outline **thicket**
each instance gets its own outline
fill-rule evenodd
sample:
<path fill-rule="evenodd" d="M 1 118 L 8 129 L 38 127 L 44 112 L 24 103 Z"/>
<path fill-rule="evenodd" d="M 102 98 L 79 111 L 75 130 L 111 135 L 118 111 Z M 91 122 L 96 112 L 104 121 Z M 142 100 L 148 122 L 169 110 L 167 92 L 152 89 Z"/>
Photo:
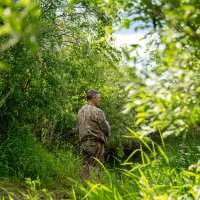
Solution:
<path fill-rule="evenodd" d="M 123 88 L 123 70 L 120 51 L 112 46 L 112 37 L 106 40 L 101 40 L 106 34 L 105 26 L 112 25 L 113 20 L 95 7 L 88 4 L 74 5 L 61 1 L 18 1 L 14 2 L 9 1 L 0 1 L 0 45 L 0 56 L 1 60 L 0 67 L 0 135 L 0 177 L 13 177 L 18 180 L 24 180 L 25 176 L 34 179 L 38 177 L 45 183 L 53 186 L 56 180 L 62 183 L 67 176 L 77 177 L 80 170 L 79 147 L 78 136 L 76 130 L 77 111 L 86 103 L 85 92 L 92 88 L 99 90 L 102 95 L 102 106 L 112 127 L 113 136 L 110 141 L 109 148 L 120 147 L 119 137 L 127 132 L 122 128 L 132 123 L 122 112 L 127 93 Z"/>
<path fill-rule="evenodd" d="M 22 180 L 26 177 L 37 178 L 41 179 L 43 185 L 54 187 L 67 186 L 70 191 L 67 195 L 72 199 L 80 198 L 95 199 L 199 199 L 199 152 L 198 139 L 192 136 L 191 127 L 199 125 L 199 52 L 199 41 L 200 5 L 197 0 L 182 0 L 174 2 L 169 0 L 103 1 L 34 1 L 22 0 L 14 2 L 7 0 L 0 2 L 0 107 L 0 150 L 0 176 Z M 104 167 L 104 172 L 101 183 L 97 183 L 93 180 L 89 181 L 86 187 L 79 181 L 80 165 L 78 137 L 75 130 L 76 124 L 76 115 L 79 108 L 85 103 L 84 92 L 91 88 L 98 89 L 102 95 L 102 102 L 101 106 L 105 111 L 112 128 L 112 137 L 108 145 L 109 149 L 118 149 L 118 154 L 122 157 L 123 153 L 119 148 L 137 140 L 140 146 L 124 161 L 120 167 L 108 170 Z M 146 29 L 150 31 L 145 38 L 150 38 L 147 47 L 148 56 L 144 58 L 132 57 L 132 52 L 137 50 L 138 45 L 133 44 L 131 49 L 123 51 L 131 67 L 127 67 L 123 62 L 122 51 L 113 47 L 111 34 L 117 25 L 124 28 Z M 34 196 L 29 195 L 25 198 L 40 198 L 33 182 L 29 181 Z M 173 137 L 165 144 L 164 139 L 169 136 L 182 135 L 183 139 Z M 136 153 L 140 155 L 139 163 L 133 163 L 133 157 Z M 160 143 L 151 140 L 152 133 L 160 138 Z M 126 103 L 126 115 L 121 112 Z M 128 139 L 122 139 L 124 134 Z M 52 199 L 50 194 L 47 198 Z"/>

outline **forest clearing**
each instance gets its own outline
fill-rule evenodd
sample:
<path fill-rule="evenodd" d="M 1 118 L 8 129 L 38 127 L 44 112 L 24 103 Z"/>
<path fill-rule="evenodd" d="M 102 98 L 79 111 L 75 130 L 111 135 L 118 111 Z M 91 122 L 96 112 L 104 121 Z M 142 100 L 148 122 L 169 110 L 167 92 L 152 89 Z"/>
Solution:
<path fill-rule="evenodd" d="M 0 0 L 0 199 L 4 200 L 11 199 L 37 200 L 41 199 L 54 200 L 68 199 L 109 200 L 200 200 L 200 86 L 199 82 L 200 68 L 200 5 L 199 0 L 82 0 Z M 91 177 L 86 180 L 80 177 L 83 160 L 81 154 L 80 128 L 77 132 L 78 112 L 90 99 L 87 92 L 92 89 L 98 90 L 101 101 L 96 112 L 101 112 L 102 118 L 108 120 L 111 131 L 105 141 L 105 154 L 103 162 L 96 161 L 101 167 L 101 175 L 99 180 L 91 169 Z M 129 42 L 123 45 L 116 45 L 116 33 L 124 33 L 120 39 Z M 144 36 L 140 39 L 136 39 L 138 32 Z M 127 36 L 127 31 L 132 31 L 132 38 Z"/>

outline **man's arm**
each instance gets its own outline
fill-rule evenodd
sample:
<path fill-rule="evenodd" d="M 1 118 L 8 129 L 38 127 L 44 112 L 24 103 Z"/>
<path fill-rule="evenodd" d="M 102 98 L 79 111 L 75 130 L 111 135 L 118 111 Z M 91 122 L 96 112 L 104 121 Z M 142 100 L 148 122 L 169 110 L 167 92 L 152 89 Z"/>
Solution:
<path fill-rule="evenodd" d="M 102 130 L 105 134 L 107 138 L 109 138 L 111 133 L 111 129 L 109 124 L 106 119 L 104 112 L 101 110 L 99 110 L 98 119 L 99 125 Z"/>

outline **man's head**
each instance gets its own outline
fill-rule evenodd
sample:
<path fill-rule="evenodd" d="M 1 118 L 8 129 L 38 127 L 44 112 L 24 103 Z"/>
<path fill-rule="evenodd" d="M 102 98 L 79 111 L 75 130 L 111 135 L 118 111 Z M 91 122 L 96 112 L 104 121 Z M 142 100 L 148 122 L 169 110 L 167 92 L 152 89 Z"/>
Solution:
<path fill-rule="evenodd" d="M 87 93 L 87 99 L 89 103 L 95 106 L 98 106 L 100 102 L 100 96 L 98 91 L 94 90 L 90 89 L 92 90 L 88 90 Z"/>

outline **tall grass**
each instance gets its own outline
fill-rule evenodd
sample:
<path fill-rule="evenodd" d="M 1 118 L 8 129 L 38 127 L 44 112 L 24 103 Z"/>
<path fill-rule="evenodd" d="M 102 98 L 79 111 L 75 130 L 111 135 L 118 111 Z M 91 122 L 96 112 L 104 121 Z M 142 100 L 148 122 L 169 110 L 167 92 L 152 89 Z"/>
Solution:
<path fill-rule="evenodd" d="M 105 200 L 138 200 L 142 199 L 147 200 L 166 200 L 175 199 L 184 200 L 193 199 L 197 200 L 200 199 L 200 162 L 198 162 L 198 157 L 200 153 L 198 142 L 194 137 L 178 138 L 167 139 L 167 144 L 162 137 L 160 144 L 154 142 L 150 139 L 141 137 L 131 130 L 130 129 L 132 135 L 130 137 L 141 141 L 141 147 L 132 152 L 132 153 L 119 167 L 112 168 L 106 167 L 102 164 L 103 171 L 101 179 L 98 183 L 95 179 L 84 182 L 79 180 L 80 174 L 80 160 L 73 153 L 67 152 L 57 152 L 57 156 L 43 152 L 42 147 L 35 148 L 36 146 L 30 151 L 33 155 L 41 153 L 48 160 L 36 164 L 44 168 L 40 171 L 33 163 L 31 169 L 36 171 L 40 176 L 42 182 L 51 181 L 50 185 L 54 184 L 55 188 L 60 188 L 59 184 L 63 185 L 63 190 L 66 194 L 65 198 L 72 199 Z M 35 182 L 28 179 L 29 185 L 28 189 L 20 193 L 24 199 L 59 199 L 53 192 L 51 193 L 46 190 L 42 189 L 42 185 L 34 184 Z M 140 151 L 141 162 L 134 162 L 134 155 L 139 153 Z M 68 180 L 67 187 L 62 183 Z M 49 167 L 47 168 L 47 163 L 49 163 Z"/>
<path fill-rule="evenodd" d="M 31 178 L 33 181 L 39 178 L 44 186 L 52 189 L 62 187 L 69 187 L 71 184 L 68 178 L 77 179 L 80 175 L 80 168 L 81 164 L 79 156 L 75 154 L 71 148 L 68 148 L 68 150 L 54 150 L 50 152 L 41 144 L 36 140 L 29 127 L 20 127 L 16 126 L 11 127 L 10 130 L 9 135 L 6 141 L 1 143 L 0 146 L 1 155 L 0 158 L 0 178 L 7 177 L 11 177 L 17 181 L 21 182 L 25 180 L 25 178 Z"/>
<path fill-rule="evenodd" d="M 81 191 L 85 194 L 81 196 L 82 199 L 101 200 L 109 199 L 110 200 L 127 200 L 134 199 L 132 200 L 140 199 L 149 200 L 153 199 L 158 200 L 181 199 L 200 199 L 200 162 L 197 162 L 199 153 L 200 153 L 198 146 L 194 138 L 186 138 L 185 140 L 177 139 L 172 140 L 180 143 L 174 147 L 175 142 L 170 145 L 166 145 L 163 138 L 161 138 L 161 145 L 154 143 L 150 138 L 142 138 L 131 130 L 132 136 L 130 137 L 139 139 L 143 144 L 140 149 L 134 151 L 121 166 L 121 168 L 109 171 L 104 168 L 105 172 L 101 183 L 96 183 L 92 181 L 87 181 L 87 187 L 81 186 L 76 195 L 80 197 L 79 191 Z M 135 163 L 130 160 L 138 150 L 141 154 L 142 163 Z M 194 162 L 198 163 L 191 165 Z M 143 147 L 147 150 L 145 152 Z"/>

